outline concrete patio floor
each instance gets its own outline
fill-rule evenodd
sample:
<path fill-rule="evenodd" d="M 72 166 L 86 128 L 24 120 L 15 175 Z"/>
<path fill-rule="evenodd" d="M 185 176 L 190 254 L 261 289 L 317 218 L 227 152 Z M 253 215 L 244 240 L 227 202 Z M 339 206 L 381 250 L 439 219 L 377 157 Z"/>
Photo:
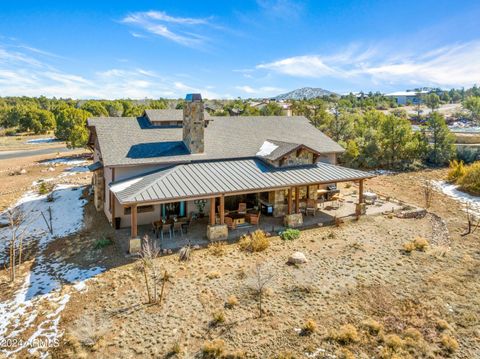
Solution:
<path fill-rule="evenodd" d="M 153 232 L 151 225 L 138 225 L 138 236 L 142 238 L 146 235 L 155 240 L 157 247 L 163 250 L 177 250 L 186 245 L 205 247 L 211 242 L 206 237 L 206 228 L 209 222 L 208 216 L 191 221 L 188 232 L 183 234 L 177 233 L 170 235 L 166 234 L 162 240 L 161 235 L 157 238 Z M 337 208 L 335 203 L 327 202 L 323 205 L 319 205 L 316 215 L 303 216 L 303 226 L 298 229 L 302 229 L 334 224 L 336 218 L 355 217 L 355 205 L 358 200 L 358 196 L 355 191 L 343 195 L 343 200 Z M 243 235 L 254 231 L 260 229 L 273 234 L 277 234 L 285 229 L 283 222 L 283 217 L 261 216 L 259 226 L 247 224 L 235 229 L 229 229 L 229 232 L 227 241 L 232 243 L 236 241 Z M 383 199 L 378 199 L 375 204 L 367 204 L 366 215 L 375 215 L 390 211 L 397 211 L 402 209 L 403 205 L 396 202 L 387 201 Z M 128 254 L 128 250 L 130 235 L 130 228 L 123 228 L 115 231 L 116 240 L 123 252 Z"/>

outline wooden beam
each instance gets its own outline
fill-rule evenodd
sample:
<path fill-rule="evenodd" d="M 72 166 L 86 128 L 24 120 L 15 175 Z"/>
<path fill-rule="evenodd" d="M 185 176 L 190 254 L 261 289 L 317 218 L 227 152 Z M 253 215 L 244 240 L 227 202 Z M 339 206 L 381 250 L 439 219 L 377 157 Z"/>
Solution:
<path fill-rule="evenodd" d="M 295 187 L 295 213 L 300 213 L 299 202 L 299 187 L 297 187 L 299 186 Z"/>
<path fill-rule="evenodd" d="M 364 195 L 363 197 L 364 189 L 364 180 L 360 180 L 359 183 L 359 203 L 364 203 Z"/>
<path fill-rule="evenodd" d="M 216 214 L 215 207 L 216 203 L 215 199 L 217 198 L 213 197 L 210 200 L 210 225 L 215 225 L 215 212 Z"/>
<path fill-rule="evenodd" d="M 113 228 L 115 228 L 115 197 L 112 191 L 110 189 L 110 200 L 111 216 L 111 223 Z M 115 180 L 115 168 L 112 168 L 112 182 L 116 181 Z"/>
<path fill-rule="evenodd" d="M 136 238 L 137 236 L 137 205 L 132 205 L 131 208 L 131 238 Z"/>
<path fill-rule="evenodd" d="M 287 212 L 289 215 L 292 214 L 292 196 L 293 192 L 291 187 L 289 188 L 288 189 L 288 208 Z"/>
<path fill-rule="evenodd" d="M 220 224 L 222 225 L 224 224 L 225 212 L 225 197 L 223 194 L 220 198 Z"/>

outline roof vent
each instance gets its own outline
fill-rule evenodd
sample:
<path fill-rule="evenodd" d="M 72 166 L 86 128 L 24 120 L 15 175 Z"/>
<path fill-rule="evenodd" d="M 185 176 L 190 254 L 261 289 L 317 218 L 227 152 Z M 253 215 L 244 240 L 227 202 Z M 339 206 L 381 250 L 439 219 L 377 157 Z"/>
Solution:
<path fill-rule="evenodd" d="M 200 102 L 202 101 L 202 97 L 200 93 L 195 93 L 191 94 L 187 94 L 185 100 L 187 102 Z"/>

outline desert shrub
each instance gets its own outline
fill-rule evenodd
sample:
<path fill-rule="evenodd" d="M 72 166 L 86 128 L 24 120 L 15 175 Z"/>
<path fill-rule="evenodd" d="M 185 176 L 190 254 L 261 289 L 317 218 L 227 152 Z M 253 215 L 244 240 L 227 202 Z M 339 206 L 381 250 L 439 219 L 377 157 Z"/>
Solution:
<path fill-rule="evenodd" d="M 178 341 L 174 343 L 170 349 L 168 354 L 171 356 L 177 355 L 181 353 L 181 347 L 179 342 Z"/>
<path fill-rule="evenodd" d="M 17 130 L 15 129 L 9 129 L 5 131 L 5 136 L 15 136 L 17 134 Z"/>
<path fill-rule="evenodd" d="M 387 334 L 383 339 L 383 341 L 387 347 L 388 347 L 395 350 L 400 349 L 404 347 L 405 343 L 398 335 L 394 334 Z"/>
<path fill-rule="evenodd" d="M 297 229 L 289 228 L 284 231 L 280 233 L 280 235 L 281 239 L 286 240 L 294 240 L 299 238 L 300 236 L 300 231 Z"/>
<path fill-rule="evenodd" d="M 359 337 L 357 329 L 351 324 L 348 324 L 341 326 L 339 330 L 336 330 L 331 333 L 329 337 L 334 340 L 341 344 L 347 344 L 357 342 L 359 341 Z"/>
<path fill-rule="evenodd" d="M 222 359 L 242 359 L 246 358 L 246 353 L 241 350 L 235 350 L 237 351 L 225 353 L 222 357 Z"/>
<path fill-rule="evenodd" d="M 412 241 L 408 241 L 403 244 L 403 248 L 405 252 L 410 253 L 414 250 L 415 250 L 415 245 Z"/>
<path fill-rule="evenodd" d="M 277 353 L 274 358 L 277 359 L 297 359 L 297 357 L 292 353 L 288 351 L 284 351 L 284 352 Z"/>
<path fill-rule="evenodd" d="M 217 325 L 225 322 L 226 318 L 225 317 L 225 312 L 222 310 L 221 309 L 214 311 L 212 314 L 212 325 Z"/>
<path fill-rule="evenodd" d="M 455 182 L 460 178 L 462 178 L 465 174 L 465 168 L 464 163 L 463 161 L 451 160 L 449 166 L 449 170 L 447 176 L 447 180 L 451 182 Z"/>
<path fill-rule="evenodd" d="M 317 331 L 317 323 L 312 319 L 308 319 L 304 324 L 301 329 L 301 334 L 304 335 L 310 335 Z"/>
<path fill-rule="evenodd" d="M 470 147 L 466 146 L 458 146 L 457 149 L 456 158 L 457 156 L 458 161 L 462 161 L 467 164 L 472 163 L 480 158 L 480 150 L 477 148 Z"/>
<path fill-rule="evenodd" d="M 476 162 L 465 168 L 465 173 L 462 177 L 458 179 L 457 183 L 460 185 L 461 189 L 467 192 L 475 194 L 480 194 L 480 162 Z"/>
<path fill-rule="evenodd" d="M 54 186 L 45 182 L 41 182 L 38 188 L 38 193 L 41 195 L 43 195 L 47 194 L 52 191 L 53 187 Z"/>
<path fill-rule="evenodd" d="M 96 241 L 94 245 L 94 249 L 101 249 L 106 247 L 114 243 L 109 239 L 104 237 L 102 237 Z"/>
<path fill-rule="evenodd" d="M 414 328 L 409 327 L 403 333 L 405 337 L 410 338 L 416 341 L 423 339 L 423 337 L 420 331 Z"/>
<path fill-rule="evenodd" d="M 208 247 L 209 253 L 215 256 L 223 256 L 226 252 L 226 243 L 221 241 L 215 241 L 217 242 L 212 242 Z"/>
<path fill-rule="evenodd" d="M 207 278 L 210 279 L 215 279 L 220 277 L 221 276 L 220 272 L 216 271 L 209 271 L 211 272 L 207 273 Z"/>
<path fill-rule="evenodd" d="M 268 248 L 270 244 L 269 240 L 265 232 L 261 230 L 257 230 L 250 234 L 244 235 L 240 238 L 239 245 L 241 250 L 252 252 L 260 252 Z"/>
<path fill-rule="evenodd" d="M 230 295 L 227 299 L 225 306 L 230 309 L 233 308 L 239 304 L 239 302 L 238 298 L 234 295 Z"/>
<path fill-rule="evenodd" d="M 225 342 L 221 339 L 215 339 L 211 341 L 206 341 L 203 345 L 201 349 L 201 352 L 204 359 L 212 359 L 221 358 L 224 352 L 225 348 Z"/>
<path fill-rule="evenodd" d="M 448 330 L 450 329 L 450 326 L 448 322 L 442 319 L 438 319 L 436 323 L 436 328 L 441 331 Z"/>
<path fill-rule="evenodd" d="M 416 237 L 413 242 L 415 246 L 415 249 L 421 251 L 425 251 L 429 244 L 429 243 L 425 238 L 421 237 Z"/>
<path fill-rule="evenodd" d="M 383 328 L 382 324 L 379 323 L 375 320 L 371 318 L 367 319 L 362 322 L 362 326 L 371 334 L 377 335 Z"/>
<path fill-rule="evenodd" d="M 441 337 L 440 342 L 443 347 L 447 352 L 452 353 L 458 350 L 459 346 L 459 345 L 456 339 L 450 335 L 444 334 Z"/>

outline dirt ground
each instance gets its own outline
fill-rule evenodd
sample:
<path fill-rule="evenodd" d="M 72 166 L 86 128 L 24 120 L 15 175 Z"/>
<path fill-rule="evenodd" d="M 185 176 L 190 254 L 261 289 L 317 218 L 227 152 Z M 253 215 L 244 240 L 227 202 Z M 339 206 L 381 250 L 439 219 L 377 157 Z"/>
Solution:
<path fill-rule="evenodd" d="M 98 250 L 93 245 L 100 235 L 112 235 L 106 221 L 96 215 L 91 204 L 86 206 L 87 230 L 61 243 L 53 242 L 49 250 L 81 266 L 98 265 L 108 268 L 105 272 L 88 282 L 88 291 L 73 294 L 62 315 L 60 326 L 64 331 L 60 346 L 53 351 L 53 357 L 102 358 L 164 357 L 201 358 L 435 358 L 443 357 L 468 358 L 480 357 L 480 262 L 479 237 L 477 233 L 462 237 L 465 226 L 465 216 L 460 205 L 442 194 L 434 192 L 430 213 L 421 219 L 401 219 L 388 215 L 362 218 L 357 222 L 303 231 L 299 239 L 287 242 L 271 236 L 269 248 L 259 253 L 247 253 L 240 250 L 238 244 L 226 245 L 219 256 L 210 249 L 194 250 L 190 261 L 180 262 L 177 254 L 160 257 L 154 262 L 161 272 L 167 271 L 170 279 L 166 282 L 163 303 L 147 305 L 146 290 L 139 262 L 122 256 L 114 244 Z M 412 204 L 425 205 L 421 184 L 428 179 L 442 179 L 446 173 L 443 169 L 378 177 L 368 181 L 367 188 Z M 261 318 L 254 290 L 256 265 L 260 265 L 265 278 L 272 276 L 266 287 Z M 403 244 L 418 237 L 426 238 L 430 244 L 425 251 L 404 252 Z M 294 266 L 286 265 L 288 257 L 295 251 L 302 251 L 309 262 Z M 209 344 L 217 347 L 216 353 L 209 356 L 203 352 Z"/>

